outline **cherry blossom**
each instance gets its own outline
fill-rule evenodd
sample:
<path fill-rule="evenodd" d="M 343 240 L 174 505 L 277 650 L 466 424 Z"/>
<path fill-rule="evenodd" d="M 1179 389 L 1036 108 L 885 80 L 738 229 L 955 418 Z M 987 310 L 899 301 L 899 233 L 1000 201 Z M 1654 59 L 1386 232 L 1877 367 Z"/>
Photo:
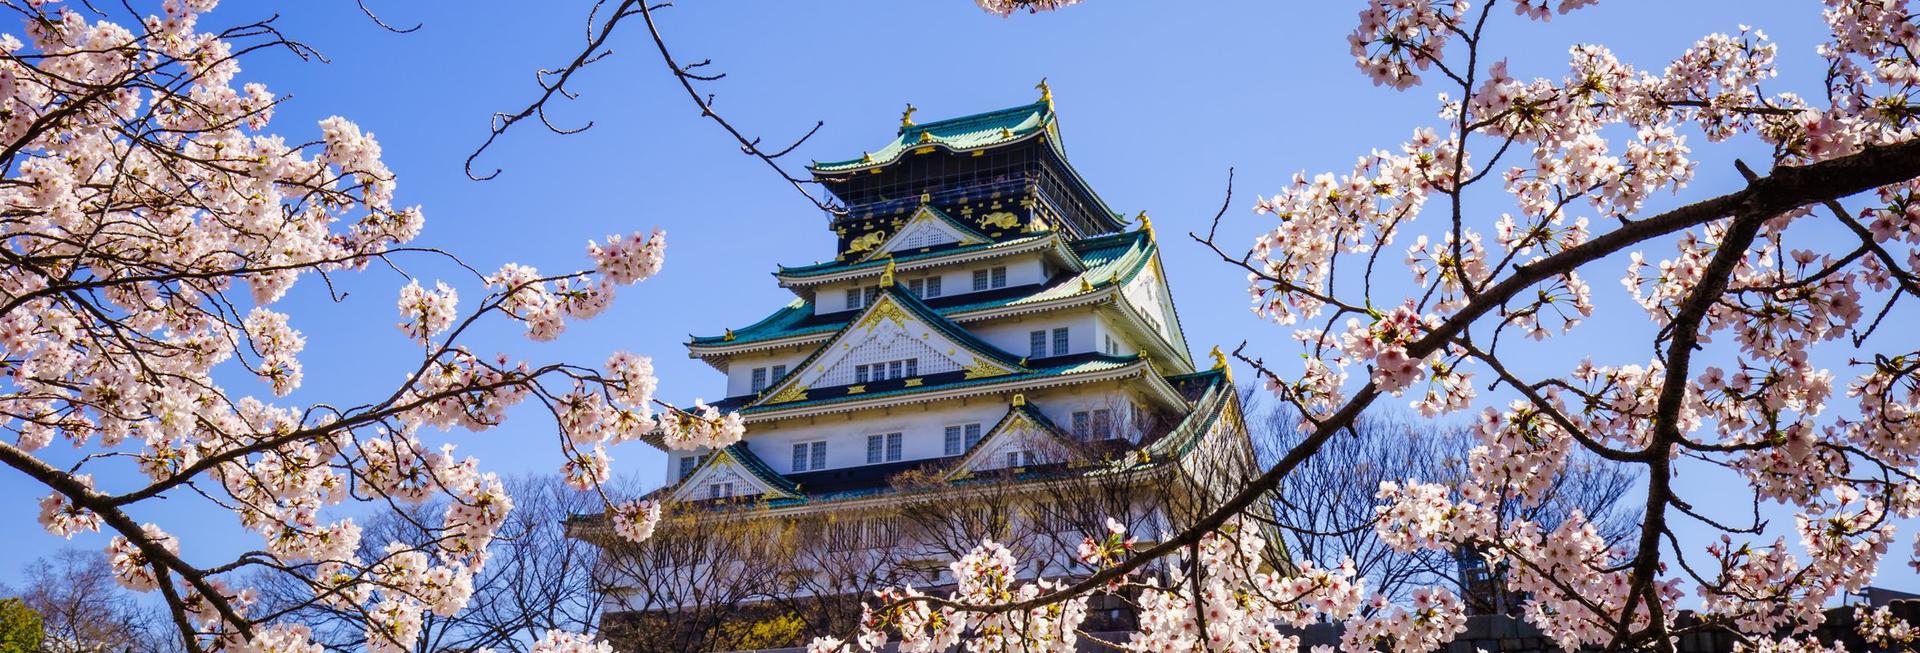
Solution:
<path fill-rule="evenodd" d="M 158 593 L 188 618 L 182 640 L 190 650 L 315 651 L 309 632 L 248 612 L 256 597 L 246 573 L 265 566 L 303 576 L 314 588 L 313 602 L 365 616 L 369 650 L 411 650 L 425 614 L 452 615 L 466 606 L 492 541 L 514 505 L 498 478 L 458 450 L 461 435 L 499 427 L 517 405 L 574 403 L 553 422 L 576 484 L 608 500 L 609 446 L 682 427 L 693 432 L 659 434 L 666 441 L 722 444 L 738 439 L 739 417 L 708 409 L 670 419 L 655 415 L 656 378 L 649 359 L 624 352 L 607 358 L 607 370 L 478 352 L 462 341 L 472 323 L 514 320 L 535 340 L 553 340 L 572 322 L 604 314 L 616 291 L 662 271 L 666 242 L 662 231 L 588 240 L 581 269 L 553 274 L 506 262 L 493 274 L 425 281 L 402 272 L 422 258 L 473 270 L 442 249 L 412 244 L 424 236 L 424 211 L 400 203 L 400 185 L 375 134 L 337 115 L 302 127 L 273 123 L 275 108 L 290 99 L 242 75 L 241 62 L 255 52 L 283 47 L 306 52 L 268 23 L 204 27 L 213 0 L 164 0 L 154 15 L 124 25 L 76 3 L 50 1 L 21 4 L 19 28 L 0 38 L 0 135 L 7 145 L 8 258 L 19 263 L 0 271 L 0 338 L 6 369 L 0 401 L 9 417 L 0 461 L 47 487 L 38 521 L 53 536 L 105 530 L 114 578 L 126 587 Z M 329 289 L 349 273 L 396 288 L 399 335 L 419 346 L 418 360 L 371 361 L 365 382 L 344 397 L 320 398 L 303 389 L 309 345 L 292 291 L 322 274 Z M 135 521 L 158 502 L 198 502 L 225 512 L 258 538 L 242 561 L 222 562 L 187 553 L 195 538 L 167 520 Z M 447 508 L 422 543 L 374 542 L 348 514 L 432 502 Z M 332 310 L 366 310 L 357 296 L 334 292 Z M 78 450 L 73 459 L 48 451 L 58 442 Z M 124 462 L 127 473 L 94 473 Z M 357 350 L 317 354 L 357 358 Z"/>
<path fill-rule="evenodd" d="M 1671 643 L 1681 599 L 1693 596 L 1704 618 L 1743 633 L 1755 651 L 1829 651 L 1808 638 L 1829 600 L 1862 587 L 1893 551 L 1920 567 L 1920 539 L 1898 529 L 1920 513 L 1920 354 L 1901 330 L 1920 289 L 1920 119 L 1908 106 L 1920 87 L 1920 12 L 1909 2 L 1822 1 L 1829 38 L 1810 52 L 1785 52 L 1760 29 L 1745 26 L 1674 47 L 1668 61 L 1630 62 L 1600 44 L 1571 44 L 1561 73 L 1523 79 L 1509 68 L 1503 31 L 1576 16 L 1594 0 L 1510 0 L 1505 9 L 1528 21 L 1487 20 L 1498 2 L 1368 0 L 1347 43 L 1360 74 L 1386 89 L 1434 88 L 1437 122 L 1415 125 L 1407 139 L 1363 148 L 1350 169 L 1300 172 L 1253 204 L 1255 234 L 1243 257 L 1209 236 L 1204 244 L 1245 273 L 1252 312 L 1290 330 L 1304 364 L 1268 364 L 1256 339 L 1243 348 L 1266 389 L 1301 416 L 1299 444 L 1264 475 L 1232 490 L 1238 506 L 1259 506 L 1289 468 L 1384 397 L 1399 398 L 1430 418 L 1473 409 L 1478 443 L 1455 478 L 1388 481 L 1379 488 L 1374 528 L 1391 547 L 1479 557 L 1520 603 L 1518 612 L 1563 648 L 1658 648 Z M 1124 587 L 1140 588 L 1141 631 L 1127 646 L 1148 650 L 1298 650 L 1299 642 L 1273 630 L 1304 616 L 1342 621 L 1344 650 L 1422 651 L 1445 645 L 1459 626 L 1459 599 L 1439 587 L 1390 603 L 1325 570 L 1240 571 L 1217 556 L 1253 559 L 1261 543 L 1222 511 L 1137 552 L 1107 534 L 1089 534 L 1073 554 L 1096 571 L 1053 601 Z M 1633 538 L 1611 544 L 1579 513 L 1552 524 L 1503 518 L 1507 506 L 1537 504 L 1578 454 L 1642 472 L 1647 513 Z M 881 597 L 875 615 L 919 614 L 964 624 L 967 606 L 904 591 Z M 1674 478 L 1703 472 L 1738 479 L 1711 502 L 1683 495 Z M 1884 647 L 1914 636 L 1883 614 L 1860 614 L 1864 633 Z M 1268 586 L 1326 577 L 1340 595 L 1291 601 Z M 1779 60 L 1826 72 L 1815 87 L 1788 93 L 1777 79 Z M 1641 338 L 1651 353 L 1622 358 L 1582 347 L 1588 338 Z M 1757 521 L 1741 503 L 1791 512 L 1791 520 Z M 1719 541 L 1687 541 L 1676 521 L 1720 533 Z M 1710 174 L 1738 173 L 1746 184 L 1697 188 Z M 1611 314 L 1605 335 L 1591 327 L 1599 312 L 1645 316 L 1645 323 Z M 1592 288 L 1611 279 L 1623 290 L 1623 304 Z M 1723 143 L 1743 143 L 1751 154 L 1735 160 Z M 1009 598 L 982 611 L 1033 607 Z M 1535 69 L 1539 53 L 1512 52 Z"/>

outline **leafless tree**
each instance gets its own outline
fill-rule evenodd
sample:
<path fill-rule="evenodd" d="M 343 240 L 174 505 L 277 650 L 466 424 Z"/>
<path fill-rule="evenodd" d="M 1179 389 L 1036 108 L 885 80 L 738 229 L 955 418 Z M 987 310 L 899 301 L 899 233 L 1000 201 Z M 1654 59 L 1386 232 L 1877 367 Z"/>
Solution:
<path fill-rule="evenodd" d="M 797 538 L 803 537 L 802 527 L 792 521 L 766 517 L 754 506 L 728 506 L 732 510 L 716 510 L 710 505 L 684 504 L 662 520 L 651 539 L 633 545 L 602 531 L 605 526 L 589 521 L 576 522 L 576 534 L 605 545 L 600 576 L 609 610 L 601 625 L 603 636 L 631 653 L 662 653 L 686 651 L 722 651 L 802 644 L 810 619 L 798 614 L 794 604 L 772 601 L 771 588 L 796 586 L 798 574 L 827 575 L 828 568 L 801 566 L 796 560 Z"/>
<path fill-rule="evenodd" d="M 1351 427 L 1322 446 L 1318 455 L 1304 462 L 1274 493 L 1274 517 L 1293 556 L 1324 567 L 1351 560 L 1372 590 L 1400 600 L 1417 587 L 1449 582 L 1459 587 L 1477 611 L 1499 611 L 1518 603 L 1503 595 L 1503 583 L 1488 583 L 1479 573 L 1498 574 L 1475 559 L 1461 559 L 1436 551 L 1397 552 L 1378 536 L 1375 494 L 1382 482 L 1414 480 L 1455 484 L 1465 473 L 1465 461 L 1477 442 L 1468 428 L 1456 421 L 1423 420 L 1389 409 L 1362 414 Z M 1503 522 L 1526 520 L 1551 530 L 1577 511 L 1591 521 L 1605 540 L 1619 545 L 1637 527 L 1638 513 L 1620 500 L 1636 480 L 1630 470 L 1581 454 L 1555 478 L 1542 503 L 1527 505 L 1509 501 L 1497 506 Z M 1270 411 L 1253 421 L 1255 446 L 1265 454 L 1288 451 L 1303 436 L 1298 415 L 1285 409 Z"/>
<path fill-rule="evenodd" d="M 114 583 L 111 567 L 102 552 L 92 550 L 64 549 L 29 563 L 24 571 L 25 585 L 19 599 L 41 616 L 44 632 L 40 650 L 46 653 L 163 653 L 179 650 L 179 644 L 158 606 L 144 604 L 138 596 Z"/>
<path fill-rule="evenodd" d="M 571 515 L 599 511 L 603 506 L 595 495 L 576 492 L 551 475 L 510 478 L 506 484 L 516 503 L 508 521 L 489 548 L 490 562 L 475 580 L 472 599 L 465 609 L 449 618 L 427 612 L 420 635 L 411 646 L 418 653 L 491 649 L 504 652 L 524 652 L 540 633 L 553 628 L 578 633 L 592 628 L 598 620 L 601 602 L 591 577 L 598 559 L 597 549 L 587 542 L 568 537 L 565 523 Z M 275 572 L 261 574 L 262 602 L 271 611 L 288 610 L 288 618 L 313 628 L 317 641 L 334 651 L 358 651 L 365 642 L 366 617 L 361 610 L 312 602 L 313 588 L 296 578 Z M 433 537 L 423 524 L 437 524 L 444 504 L 430 503 L 400 511 L 376 513 L 364 526 L 368 542 L 401 541 L 420 545 Z M 361 556 L 373 560 L 380 552 L 363 550 Z"/>

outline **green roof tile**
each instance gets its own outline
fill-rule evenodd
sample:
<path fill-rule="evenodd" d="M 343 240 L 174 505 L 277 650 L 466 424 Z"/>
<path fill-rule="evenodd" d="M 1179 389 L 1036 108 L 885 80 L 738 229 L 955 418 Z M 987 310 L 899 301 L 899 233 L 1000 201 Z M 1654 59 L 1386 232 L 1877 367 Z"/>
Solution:
<path fill-rule="evenodd" d="M 1083 272 L 1044 286 L 1027 295 L 1001 295 L 975 302 L 945 304 L 929 310 L 941 316 L 987 309 L 1017 306 L 1066 298 L 1081 293 L 1081 279 L 1095 289 L 1104 288 L 1117 278 L 1119 283 L 1127 282 L 1150 262 L 1157 247 L 1144 231 L 1131 231 L 1077 241 L 1071 246 L 1083 265 Z M 837 332 L 857 315 L 857 310 L 815 316 L 812 304 L 797 299 L 767 317 L 749 326 L 734 330 L 730 339 L 726 336 L 693 336 L 690 345 L 709 347 L 759 342 L 797 336 Z M 840 265 L 842 269 L 881 265 L 885 262 L 870 262 L 851 266 Z M 995 247 L 1020 241 L 1007 241 L 981 247 Z M 913 257 L 898 257 L 896 261 L 910 261 Z M 953 299 L 965 298 L 956 294 Z"/>
<path fill-rule="evenodd" d="M 1022 140 L 1045 129 L 1054 122 L 1055 115 L 1049 102 L 1042 101 L 1023 106 L 903 127 L 895 139 L 879 149 L 859 158 L 844 161 L 815 163 L 811 168 L 815 172 L 826 173 L 839 172 L 883 165 L 893 162 L 906 153 L 920 146 L 940 146 L 955 151 L 968 151 Z"/>

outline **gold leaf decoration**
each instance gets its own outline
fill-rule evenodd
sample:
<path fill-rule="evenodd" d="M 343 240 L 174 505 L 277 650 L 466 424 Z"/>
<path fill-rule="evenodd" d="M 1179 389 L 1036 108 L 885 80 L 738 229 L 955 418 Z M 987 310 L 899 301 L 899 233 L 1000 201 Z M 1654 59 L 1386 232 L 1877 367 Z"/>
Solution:
<path fill-rule="evenodd" d="M 997 365 L 982 357 L 976 357 L 973 363 L 965 368 L 965 373 L 963 378 L 967 380 L 1005 375 L 1011 372 L 1005 368 Z"/>
<path fill-rule="evenodd" d="M 982 226 L 1006 229 L 1012 229 L 1020 226 L 1018 218 L 1015 214 L 1003 211 L 997 211 L 988 214 L 983 218 Z"/>
<path fill-rule="evenodd" d="M 882 320 L 890 320 L 904 326 L 907 319 L 907 313 L 896 302 L 889 299 L 881 299 L 860 321 L 854 329 L 865 329 Z"/>
<path fill-rule="evenodd" d="M 768 399 L 765 403 L 770 404 L 786 403 L 805 399 L 809 389 L 798 383 L 790 385 L 779 393 Z"/>

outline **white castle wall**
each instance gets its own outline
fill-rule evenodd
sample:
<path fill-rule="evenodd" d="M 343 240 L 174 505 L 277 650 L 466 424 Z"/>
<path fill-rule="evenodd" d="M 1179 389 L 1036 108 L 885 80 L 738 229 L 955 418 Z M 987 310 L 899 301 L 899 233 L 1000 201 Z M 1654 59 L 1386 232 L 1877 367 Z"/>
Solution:
<path fill-rule="evenodd" d="M 1038 252 L 964 264 L 945 266 L 930 270 L 903 271 L 898 273 L 896 282 L 904 286 L 912 280 L 935 276 L 941 277 L 942 298 L 973 293 L 972 278 L 974 270 L 1003 266 L 1007 267 L 1007 280 L 1004 287 L 1015 287 L 1045 282 L 1049 275 Z M 815 293 L 815 311 L 819 314 L 848 310 L 846 290 L 877 285 L 877 277 L 867 277 L 859 280 L 824 284 L 817 287 Z"/>

